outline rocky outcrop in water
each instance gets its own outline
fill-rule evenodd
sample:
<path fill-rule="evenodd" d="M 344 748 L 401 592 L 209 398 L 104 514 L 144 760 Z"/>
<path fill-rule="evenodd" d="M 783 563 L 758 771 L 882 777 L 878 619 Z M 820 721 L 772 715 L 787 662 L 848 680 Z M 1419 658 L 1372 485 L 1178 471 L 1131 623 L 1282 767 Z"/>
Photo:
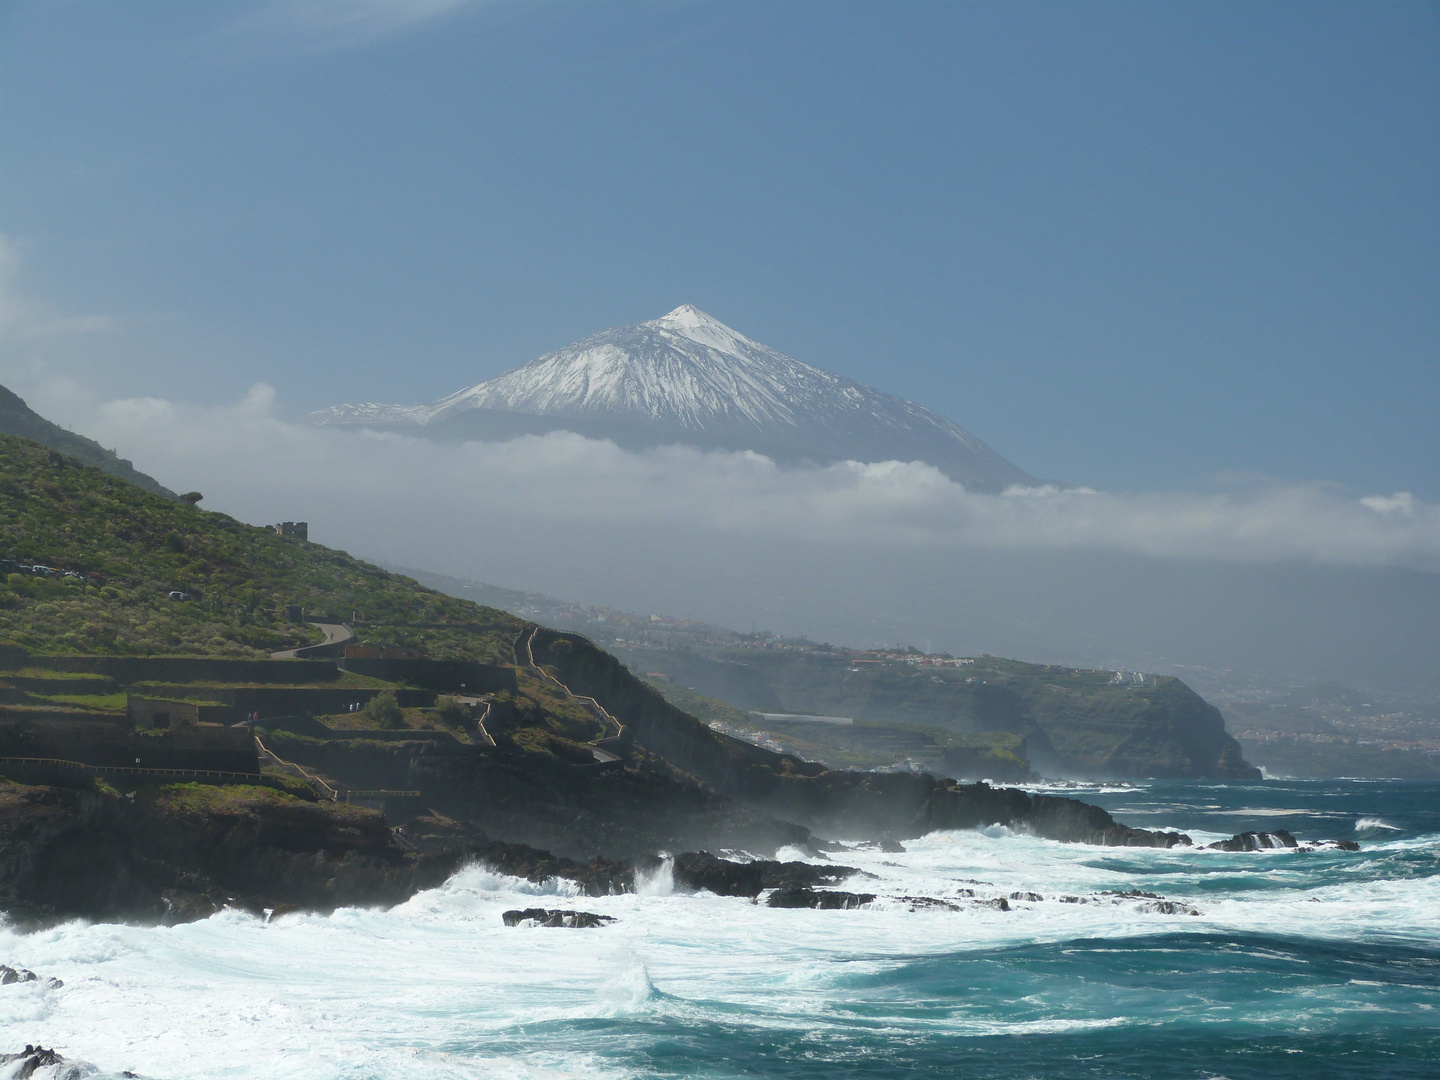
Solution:
<path fill-rule="evenodd" d="M 502 918 L 505 925 L 512 927 L 528 924 L 544 927 L 589 928 L 599 927 L 617 921 L 612 917 L 586 912 L 560 909 L 529 908 L 510 910 L 503 913 Z"/>
<path fill-rule="evenodd" d="M 818 865 L 796 861 L 782 862 L 767 860 L 740 862 L 722 859 L 707 852 L 691 852 L 676 856 L 673 863 L 673 872 L 676 885 L 693 890 L 707 890 L 718 895 L 754 897 L 766 889 L 792 889 L 834 884 L 860 872 L 855 868 L 836 865 Z"/>
<path fill-rule="evenodd" d="M 555 878 L 570 880 L 580 885 L 586 896 L 601 896 L 630 891 L 634 883 L 634 871 L 630 866 L 598 857 L 584 864 L 524 845 L 508 844 L 496 840 L 472 844 L 466 853 L 488 868 L 539 883 Z"/>
<path fill-rule="evenodd" d="M 857 908 L 874 901 L 874 894 L 845 892 L 833 890 L 819 890 L 797 887 L 774 890 L 767 899 L 767 906 L 774 908 L 805 908 L 829 910 L 843 910 Z"/>
<path fill-rule="evenodd" d="M 26 1080 L 34 1075 L 40 1068 L 57 1068 L 56 1080 L 67 1080 L 81 1075 L 78 1068 L 59 1071 L 57 1067 L 64 1065 L 64 1058 L 55 1050 L 27 1044 L 22 1052 L 0 1054 L 0 1065 L 6 1068 L 5 1076 L 17 1080 Z"/>
<path fill-rule="evenodd" d="M 1099 807 L 1073 799 L 1040 794 L 1032 795 L 1014 788 L 993 788 L 983 782 L 964 786 L 947 781 L 934 783 L 924 806 L 917 812 L 915 823 L 923 833 L 943 829 L 972 829 L 998 824 L 1056 841 L 1111 846 L 1172 848 L 1192 845 L 1192 839 L 1184 833 L 1139 829 L 1122 824 Z"/>
<path fill-rule="evenodd" d="M 1296 848 L 1298 843 L 1292 834 L 1285 830 L 1278 830 L 1274 832 L 1248 832 L 1237 834 L 1226 840 L 1208 844 L 1207 848 L 1229 852 L 1242 852 L 1286 848 Z"/>
<path fill-rule="evenodd" d="M 1230 852 L 1249 852 L 1266 850 L 1289 849 L 1301 852 L 1332 850 L 1355 852 L 1361 849 L 1357 842 L 1349 840 L 1334 840 L 1301 842 L 1285 829 L 1272 832 L 1248 832 L 1236 834 L 1228 839 L 1207 845 L 1208 849 Z"/>
<path fill-rule="evenodd" d="M 8 985 L 14 983 L 37 982 L 42 980 L 32 971 L 23 968 L 17 969 L 0 963 L 0 985 Z M 63 986 L 63 982 L 55 978 L 48 978 L 43 980 L 48 987 L 58 988 Z"/>

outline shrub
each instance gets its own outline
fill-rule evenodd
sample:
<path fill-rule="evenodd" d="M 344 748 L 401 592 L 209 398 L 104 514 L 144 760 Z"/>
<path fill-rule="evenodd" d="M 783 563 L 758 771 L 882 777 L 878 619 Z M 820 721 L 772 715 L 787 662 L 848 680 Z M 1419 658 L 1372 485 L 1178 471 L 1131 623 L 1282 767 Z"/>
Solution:
<path fill-rule="evenodd" d="M 462 725 L 470 719 L 470 710 L 453 697 L 443 696 L 437 699 L 436 714 L 441 721 L 452 726 Z"/>
<path fill-rule="evenodd" d="M 404 715 L 392 690 L 385 690 L 373 697 L 366 705 L 363 710 L 366 716 L 383 728 L 396 729 L 403 727 Z"/>

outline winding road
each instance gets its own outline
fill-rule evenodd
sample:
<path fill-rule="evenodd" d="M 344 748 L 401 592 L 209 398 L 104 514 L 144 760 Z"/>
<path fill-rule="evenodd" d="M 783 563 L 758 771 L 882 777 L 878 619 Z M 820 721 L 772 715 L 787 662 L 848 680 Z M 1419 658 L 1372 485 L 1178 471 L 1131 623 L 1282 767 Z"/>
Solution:
<path fill-rule="evenodd" d="M 306 620 L 307 624 L 321 629 L 325 634 L 325 640 L 320 643 L 272 653 L 271 659 L 300 659 L 315 655 L 321 650 L 346 644 L 356 638 L 352 629 L 343 623 L 331 623 Z"/>

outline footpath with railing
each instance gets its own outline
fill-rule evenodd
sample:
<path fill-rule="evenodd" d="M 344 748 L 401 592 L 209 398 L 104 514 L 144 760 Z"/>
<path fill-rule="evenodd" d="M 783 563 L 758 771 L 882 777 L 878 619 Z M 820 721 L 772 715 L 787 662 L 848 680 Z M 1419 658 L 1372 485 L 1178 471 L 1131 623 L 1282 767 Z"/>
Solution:
<path fill-rule="evenodd" d="M 134 778 L 147 777 L 161 778 L 174 781 L 193 780 L 205 780 L 232 783 L 260 783 L 263 778 L 260 772 L 251 773 L 216 770 L 160 768 L 137 766 L 116 766 L 96 765 L 57 758 L 0 756 L 0 768 L 16 766 L 24 768 L 52 768 L 80 771 L 92 774 L 127 776 Z"/>
<path fill-rule="evenodd" d="M 591 696 L 575 694 L 567 685 L 536 663 L 533 654 L 533 640 L 540 627 L 536 626 L 523 633 L 517 638 L 515 648 L 517 663 L 525 667 L 538 677 L 556 686 L 568 697 L 584 705 L 602 725 L 605 735 L 590 744 L 594 757 L 598 763 L 605 764 L 622 761 L 625 747 L 626 733 L 623 725 Z"/>
<path fill-rule="evenodd" d="M 399 798 L 407 797 L 418 798 L 421 793 L 417 790 L 337 788 L 315 773 L 295 763 L 283 759 L 265 746 L 258 734 L 255 738 L 256 745 L 263 759 L 279 770 L 308 784 L 317 795 L 328 800 L 349 802 L 355 799 Z"/>
<path fill-rule="evenodd" d="M 17 772 L 44 783 L 62 776 L 68 780 L 97 776 L 110 776 L 138 781 L 153 780 L 171 783 L 198 782 L 219 785 L 234 784 L 277 786 L 278 780 L 261 772 L 239 772 L 220 770 L 162 768 L 139 766 L 98 765 L 66 759 L 41 757 L 3 756 L 0 760 L 0 769 L 11 776 Z M 329 801 L 348 802 L 358 799 L 417 798 L 422 794 L 416 790 L 336 788 L 317 775 L 292 762 L 285 761 L 263 746 L 257 736 L 256 742 L 262 758 L 282 773 L 306 783 L 318 796 Z"/>

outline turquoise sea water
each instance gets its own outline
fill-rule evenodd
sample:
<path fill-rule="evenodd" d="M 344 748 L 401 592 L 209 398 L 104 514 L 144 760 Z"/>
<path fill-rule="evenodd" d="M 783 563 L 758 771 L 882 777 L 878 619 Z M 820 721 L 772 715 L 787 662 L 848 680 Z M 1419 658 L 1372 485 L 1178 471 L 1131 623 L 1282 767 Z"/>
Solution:
<path fill-rule="evenodd" d="M 286 917 L 269 924 L 234 912 L 173 929 L 72 924 L 28 936 L 0 930 L 0 960 L 65 980 L 60 990 L 26 983 L 0 987 L 0 1049 L 52 1043 L 94 1076 L 363 1078 L 516 1076 L 789 1077 L 1440 1077 L 1440 784 L 1267 781 L 1243 785 L 1164 783 L 1073 790 L 1132 824 L 1185 830 L 1202 843 L 1248 829 L 1288 829 L 1303 839 L 1359 839 L 1361 853 L 1109 849 L 1057 844 L 999 830 L 929 835 L 894 855 L 863 848 L 835 857 L 870 874 L 850 886 L 880 896 L 873 906 L 856 911 L 778 911 L 733 898 L 678 894 L 663 871 L 635 896 L 573 897 L 562 882 L 539 888 L 474 867 L 397 909 Z M 503 927 L 499 914 L 509 907 L 572 906 L 618 918 L 598 931 Z M 1161 912 L 1135 889 L 1177 900 L 1182 913 Z M 904 897 L 946 898 L 959 910 L 926 908 Z M 1009 912 L 983 902 L 1022 892 L 1041 897 L 1009 899 Z"/>

